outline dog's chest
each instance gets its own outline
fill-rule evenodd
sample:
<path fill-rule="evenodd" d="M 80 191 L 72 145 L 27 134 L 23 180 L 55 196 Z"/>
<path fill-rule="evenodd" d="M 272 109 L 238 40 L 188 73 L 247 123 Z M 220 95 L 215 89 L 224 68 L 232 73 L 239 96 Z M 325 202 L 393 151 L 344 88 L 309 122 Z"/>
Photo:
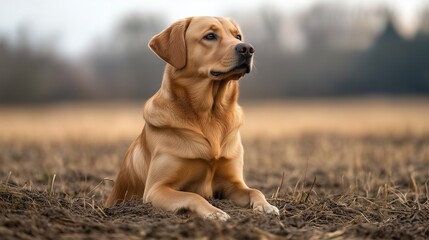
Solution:
<path fill-rule="evenodd" d="M 224 140 L 226 133 L 226 129 L 221 129 L 224 127 L 215 124 L 211 124 L 211 126 L 206 126 L 206 129 L 202 129 L 204 134 L 204 138 L 207 142 L 207 147 L 209 151 L 209 152 L 206 153 L 211 156 L 212 159 L 217 159 L 221 157 L 222 153 L 222 147 L 224 144 Z"/>
<path fill-rule="evenodd" d="M 210 159 L 218 159 L 224 157 L 230 157 L 229 154 L 231 148 L 235 147 L 235 143 L 232 141 L 238 133 L 238 128 L 233 123 L 227 122 L 223 119 L 216 118 L 212 118 L 212 119 L 200 122 L 201 131 L 203 135 L 202 137 L 206 143 L 205 155 Z"/>
<path fill-rule="evenodd" d="M 189 159 L 202 159 L 210 161 L 222 158 L 235 158 L 240 151 L 241 147 L 241 142 L 239 130 L 242 120 L 241 108 L 237 107 L 232 110 L 218 110 L 215 112 L 209 112 L 205 114 L 187 114 L 181 112 L 171 116 L 167 119 L 172 119 L 175 121 L 165 121 L 167 122 L 154 121 L 160 117 L 154 114 L 145 116 L 146 121 L 151 124 L 148 127 L 148 133 L 152 136 L 157 136 L 149 139 L 154 143 L 151 152 L 156 151 L 163 151 L 180 158 Z M 165 112 L 157 111 L 161 113 Z"/>
<path fill-rule="evenodd" d="M 173 155 L 185 159 L 202 159 L 211 162 L 215 161 L 218 159 L 223 158 L 230 159 L 238 157 L 242 149 L 241 140 L 237 129 L 234 131 L 224 136 L 219 135 L 215 137 L 212 135 L 210 136 L 192 133 L 181 134 L 176 138 L 168 138 L 169 153 Z"/>

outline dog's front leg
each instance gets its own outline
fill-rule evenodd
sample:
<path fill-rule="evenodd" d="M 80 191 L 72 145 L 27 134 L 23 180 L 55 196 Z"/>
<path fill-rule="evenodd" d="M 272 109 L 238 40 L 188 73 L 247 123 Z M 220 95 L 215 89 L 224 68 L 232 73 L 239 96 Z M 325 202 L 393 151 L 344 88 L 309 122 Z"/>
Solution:
<path fill-rule="evenodd" d="M 263 213 L 279 215 L 279 211 L 278 208 L 268 203 L 264 195 L 260 191 L 256 189 L 250 188 L 246 185 L 243 179 L 243 157 L 242 153 L 236 158 L 230 159 L 226 159 L 219 163 L 219 169 L 223 169 L 219 171 L 215 177 L 215 186 L 216 192 L 221 193 L 222 197 L 231 200 L 236 204 L 243 207 L 252 207 L 254 211 L 263 212 Z"/>
<path fill-rule="evenodd" d="M 198 214 L 200 216 L 207 219 L 214 219 L 224 221 L 228 220 L 230 217 L 227 213 L 211 205 L 208 201 L 198 194 L 191 192 L 180 191 L 181 187 L 179 186 L 184 186 L 195 179 L 194 173 L 199 171 L 190 171 L 189 161 L 186 161 L 166 154 L 157 158 L 153 159 L 149 170 L 147 182 L 147 190 L 145 193 L 144 198 L 145 202 L 151 202 L 154 207 L 160 208 L 169 211 L 177 211 L 181 209 L 187 209 Z"/>
<path fill-rule="evenodd" d="M 259 190 L 247 187 L 242 181 L 237 183 L 231 183 L 226 189 L 224 197 L 231 200 L 238 205 L 243 207 L 250 206 L 256 211 L 269 214 L 279 215 L 279 212 L 278 208 L 268 203 L 264 195 Z"/>
<path fill-rule="evenodd" d="M 212 219 L 224 221 L 228 220 L 230 217 L 227 213 L 213 206 L 209 203 L 201 196 L 195 193 L 179 191 L 175 190 L 170 187 L 166 186 L 158 186 L 153 188 L 152 188 L 147 197 L 147 201 L 152 203 L 153 206 L 159 208 L 169 211 L 177 211 L 181 209 L 187 209 L 198 214 L 200 216 L 207 219 Z"/>

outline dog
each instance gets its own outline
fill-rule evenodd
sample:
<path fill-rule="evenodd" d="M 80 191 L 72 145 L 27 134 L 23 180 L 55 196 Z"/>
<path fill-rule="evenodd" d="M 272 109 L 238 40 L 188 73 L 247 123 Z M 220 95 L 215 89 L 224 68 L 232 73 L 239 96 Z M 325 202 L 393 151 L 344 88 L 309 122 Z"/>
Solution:
<path fill-rule="evenodd" d="M 254 48 L 244 41 L 240 28 L 233 19 L 218 17 L 190 17 L 176 22 L 152 38 L 149 42 L 150 49 L 167 63 L 164 72 L 162 83 L 158 92 L 145 102 L 144 113 L 145 125 L 140 135 L 130 146 L 123 161 L 111 193 L 106 202 L 105 208 L 129 199 L 141 199 L 145 202 L 150 202 L 154 207 L 169 211 L 187 209 L 206 219 L 228 220 L 230 216 L 220 209 L 213 206 L 206 200 L 214 197 L 231 200 L 236 204 L 243 207 L 252 207 L 255 211 L 273 215 L 279 215 L 278 208 L 268 203 L 265 197 L 260 191 L 247 186 L 243 178 L 243 149 L 239 129 L 243 122 L 243 112 L 237 101 L 239 93 L 239 79 L 252 70 Z"/>

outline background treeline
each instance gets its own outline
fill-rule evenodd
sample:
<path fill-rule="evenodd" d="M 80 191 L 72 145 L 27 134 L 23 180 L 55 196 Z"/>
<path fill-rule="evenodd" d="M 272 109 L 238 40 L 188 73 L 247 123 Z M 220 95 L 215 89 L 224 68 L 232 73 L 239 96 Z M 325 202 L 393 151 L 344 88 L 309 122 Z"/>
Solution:
<path fill-rule="evenodd" d="M 314 6 L 305 13 L 298 16 L 289 16 L 272 7 L 266 6 L 254 12 L 243 13 L 233 12 L 226 14 L 232 16 L 241 24 L 247 40 L 253 44 L 256 50 L 255 69 L 253 73 L 245 78 L 241 85 L 241 94 L 243 98 L 265 98 L 338 96 L 364 94 L 429 94 L 429 10 L 423 11 L 417 33 L 410 37 L 405 37 L 399 33 L 394 16 L 385 8 L 350 9 L 345 6 L 323 3 Z M 147 47 L 148 39 L 168 25 L 164 17 L 139 13 L 135 13 L 128 16 L 122 20 L 107 38 L 97 40 L 83 55 L 76 58 L 66 58 L 53 47 L 57 38 L 49 38 L 34 44 L 30 31 L 25 26 L 17 30 L 13 42 L 0 35 L 0 103 L 34 103 L 65 100 L 84 100 L 143 99 L 149 97 L 159 88 L 164 64 Z"/>

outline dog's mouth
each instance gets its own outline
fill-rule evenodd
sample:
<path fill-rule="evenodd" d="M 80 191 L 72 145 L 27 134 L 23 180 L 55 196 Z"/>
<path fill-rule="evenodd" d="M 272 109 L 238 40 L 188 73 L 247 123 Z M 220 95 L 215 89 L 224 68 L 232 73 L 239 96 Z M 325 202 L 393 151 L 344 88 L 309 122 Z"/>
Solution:
<path fill-rule="evenodd" d="M 250 73 L 251 69 L 250 65 L 247 63 L 244 63 L 240 64 L 227 71 L 223 72 L 219 71 L 210 71 L 211 76 L 215 78 L 216 79 L 221 79 L 232 78 L 232 80 L 235 76 L 237 79 L 243 76 L 247 73 Z"/>

